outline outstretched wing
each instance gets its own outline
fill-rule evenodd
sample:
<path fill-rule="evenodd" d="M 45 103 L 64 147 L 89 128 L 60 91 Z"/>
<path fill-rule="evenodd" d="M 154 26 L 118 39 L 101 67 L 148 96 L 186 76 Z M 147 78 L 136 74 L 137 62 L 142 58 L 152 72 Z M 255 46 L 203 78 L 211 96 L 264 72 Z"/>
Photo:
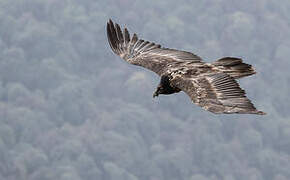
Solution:
<path fill-rule="evenodd" d="M 216 113 L 229 113 L 258 114 L 263 115 L 265 113 L 256 109 L 249 99 L 245 96 L 245 91 L 240 88 L 239 85 L 234 78 L 224 73 L 211 73 L 207 74 L 202 74 L 196 77 L 182 75 L 178 75 L 174 76 L 171 82 L 173 85 L 179 88 L 183 91 L 188 94 L 194 103 L 211 112 Z"/>
<path fill-rule="evenodd" d="M 110 46 L 115 54 L 119 55 L 123 59 L 132 64 L 141 66 L 151 70 L 160 75 L 166 71 L 170 67 L 175 67 L 177 64 L 189 62 L 194 63 L 201 63 L 201 58 L 189 52 L 171 49 L 163 48 L 158 44 L 143 40 L 138 38 L 135 33 L 131 39 L 128 29 L 124 28 L 123 32 L 118 24 L 114 24 L 110 19 L 107 25 L 107 35 Z"/>

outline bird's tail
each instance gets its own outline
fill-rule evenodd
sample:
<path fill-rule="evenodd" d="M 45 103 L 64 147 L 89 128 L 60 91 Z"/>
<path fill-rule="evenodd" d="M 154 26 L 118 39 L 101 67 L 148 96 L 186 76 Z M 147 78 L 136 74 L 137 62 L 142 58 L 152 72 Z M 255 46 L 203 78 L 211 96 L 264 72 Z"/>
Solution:
<path fill-rule="evenodd" d="M 252 66 L 248 64 L 242 62 L 242 59 L 233 57 L 226 57 L 219 59 L 211 64 L 218 69 L 236 79 L 239 78 L 252 75 L 256 73 Z"/>

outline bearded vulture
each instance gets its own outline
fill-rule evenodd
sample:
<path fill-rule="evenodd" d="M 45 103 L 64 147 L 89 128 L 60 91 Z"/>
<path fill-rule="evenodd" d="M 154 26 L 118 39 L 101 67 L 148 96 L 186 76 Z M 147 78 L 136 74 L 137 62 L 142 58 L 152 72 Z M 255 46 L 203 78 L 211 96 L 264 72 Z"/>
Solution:
<path fill-rule="evenodd" d="M 239 85 L 235 79 L 236 79 L 252 75 L 256 73 L 252 66 L 243 62 L 242 59 L 233 57 L 224 57 L 212 63 L 206 63 L 198 56 L 189 52 L 161 47 L 161 45 L 140 39 L 139 40 L 136 34 L 131 37 L 126 27 L 123 31 L 117 23 L 114 24 L 110 18 L 107 24 L 107 37 L 111 48 L 113 52 L 129 63 L 147 68 L 158 74 L 161 78 L 160 82 L 155 91 L 152 97 L 156 97 L 160 94 L 171 94 L 183 91 L 191 98 L 192 102 L 213 113 L 219 114 L 224 113 L 228 114 L 235 113 L 264 115 L 265 113 L 257 110 L 251 102 L 246 96 L 244 90 L 239 87 Z"/>

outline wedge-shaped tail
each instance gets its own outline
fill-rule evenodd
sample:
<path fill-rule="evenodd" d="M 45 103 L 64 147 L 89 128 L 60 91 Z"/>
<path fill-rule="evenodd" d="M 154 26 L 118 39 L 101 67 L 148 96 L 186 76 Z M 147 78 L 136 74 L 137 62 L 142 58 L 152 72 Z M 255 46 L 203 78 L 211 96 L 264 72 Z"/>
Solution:
<path fill-rule="evenodd" d="M 212 65 L 213 65 L 220 70 L 225 73 L 236 79 L 252 75 L 256 73 L 252 66 L 248 64 L 244 63 L 243 63 L 242 59 L 233 57 L 224 57 L 212 63 Z"/>

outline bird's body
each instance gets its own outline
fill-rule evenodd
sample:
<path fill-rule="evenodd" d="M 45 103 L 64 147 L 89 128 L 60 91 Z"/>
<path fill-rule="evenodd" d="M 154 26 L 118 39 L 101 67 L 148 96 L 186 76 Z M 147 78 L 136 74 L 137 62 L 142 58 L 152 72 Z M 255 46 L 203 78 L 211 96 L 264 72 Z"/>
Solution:
<path fill-rule="evenodd" d="M 170 94 L 182 91 L 188 94 L 194 103 L 211 112 L 216 113 L 233 113 L 256 114 L 265 114 L 264 112 L 258 111 L 246 96 L 244 90 L 241 89 L 235 79 L 255 74 L 255 72 L 251 65 L 243 63 L 241 58 L 226 57 L 218 60 L 212 63 L 204 63 L 201 58 L 194 54 L 189 52 L 165 48 L 163 48 L 157 44 L 139 39 L 135 33 L 131 39 L 127 29 L 125 28 L 123 32 L 118 24 L 115 24 L 110 20 L 107 25 L 107 32 L 108 40 L 113 51 L 123 59 L 132 64 L 144 67 L 151 70 L 161 76 L 161 81 L 152 97 L 154 97 L 160 94 Z"/>

